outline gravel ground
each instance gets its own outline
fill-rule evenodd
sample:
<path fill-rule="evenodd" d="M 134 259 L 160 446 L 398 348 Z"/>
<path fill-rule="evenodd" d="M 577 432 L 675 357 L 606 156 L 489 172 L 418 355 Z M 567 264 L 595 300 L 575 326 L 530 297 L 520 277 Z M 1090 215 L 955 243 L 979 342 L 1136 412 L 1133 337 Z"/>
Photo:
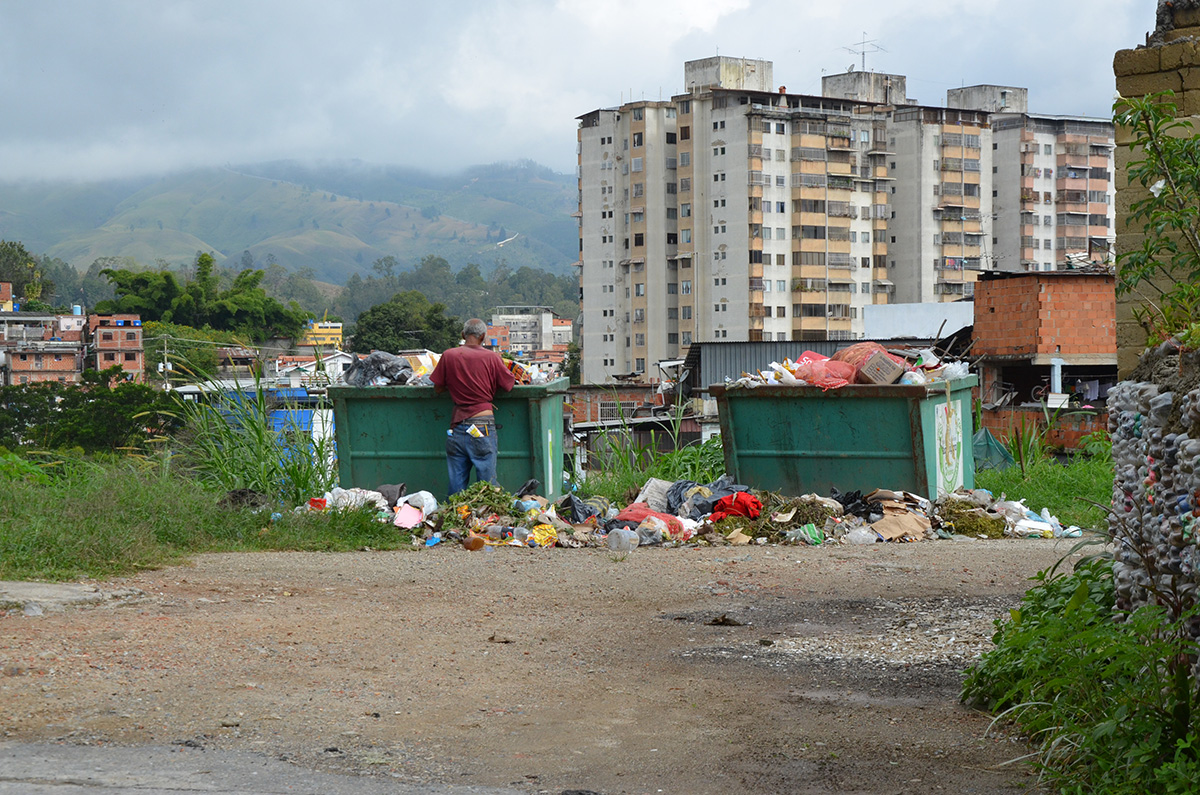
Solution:
<path fill-rule="evenodd" d="M 1001 766 L 1026 750 L 1015 738 L 985 733 L 990 719 L 956 703 L 962 669 L 990 645 L 992 622 L 1017 604 L 1032 574 L 1065 556 L 1074 541 L 997 540 L 835 547 L 747 547 L 636 550 L 623 558 L 601 550 L 465 550 L 447 546 L 418 551 L 339 554 L 281 553 L 200 556 L 187 565 L 94 585 L 118 598 L 57 610 L 0 609 L 0 727 L 9 741 L 251 750 L 307 768 L 402 782 L 511 787 L 526 792 L 658 793 L 1011 792 L 1032 786 L 1021 765 Z"/>

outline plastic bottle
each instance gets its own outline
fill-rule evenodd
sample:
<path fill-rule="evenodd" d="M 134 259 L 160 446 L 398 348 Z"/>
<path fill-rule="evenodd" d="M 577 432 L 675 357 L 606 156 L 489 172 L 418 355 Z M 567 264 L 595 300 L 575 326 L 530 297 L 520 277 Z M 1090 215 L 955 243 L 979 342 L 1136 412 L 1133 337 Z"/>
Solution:
<path fill-rule="evenodd" d="M 615 552 L 629 552 L 639 545 L 638 532 L 622 528 L 616 528 L 609 533 L 606 540 L 606 545 L 609 550 Z"/>

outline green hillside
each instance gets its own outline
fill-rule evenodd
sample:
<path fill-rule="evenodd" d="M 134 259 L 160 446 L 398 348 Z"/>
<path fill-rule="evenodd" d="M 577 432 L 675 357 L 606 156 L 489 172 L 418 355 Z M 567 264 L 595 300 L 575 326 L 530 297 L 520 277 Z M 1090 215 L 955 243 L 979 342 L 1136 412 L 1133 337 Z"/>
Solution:
<path fill-rule="evenodd" d="M 175 265 L 192 263 L 198 250 L 212 251 L 218 261 L 250 251 L 258 262 L 268 261 L 268 255 L 290 270 L 310 269 L 315 279 L 341 284 L 353 273 L 367 273 L 375 260 L 391 255 L 404 267 L 412 267 L 425 255 L 443 256 L 455 269 L 474 262 L 487 271 L 503 260 L 511 269 L 527 266 L 565 275 L 577 253 L 573 177 L 555 174 L 532 163 L 480 167 L 449 177 L 355 163 L 308 167 L 288 162 L 247 167 L 199 170 L 148 180 L 87 184 L 78 183 L 0 184 L 0 239 L 19 240 L 31 251 L 59 258 L 82 270 L 102 256 L 131 257 L 148 266 L 159 260 Z"/>

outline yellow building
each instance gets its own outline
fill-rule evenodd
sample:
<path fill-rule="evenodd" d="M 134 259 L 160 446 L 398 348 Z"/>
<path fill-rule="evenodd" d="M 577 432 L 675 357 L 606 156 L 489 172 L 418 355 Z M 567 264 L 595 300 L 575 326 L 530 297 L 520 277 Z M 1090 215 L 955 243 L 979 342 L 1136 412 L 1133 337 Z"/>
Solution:
<path fill-rule="evenodd" d="M 325 349 L 341 349 L 343 338 L 343 324 L 339 322 L 310 320 L 306 330 L 297 347 L 319 347 Z"/>

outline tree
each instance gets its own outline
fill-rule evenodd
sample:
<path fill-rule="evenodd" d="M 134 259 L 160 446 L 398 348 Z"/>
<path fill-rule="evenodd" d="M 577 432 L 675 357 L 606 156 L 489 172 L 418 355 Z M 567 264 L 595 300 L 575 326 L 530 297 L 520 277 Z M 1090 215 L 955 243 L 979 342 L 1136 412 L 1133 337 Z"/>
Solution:
<path fill-rule="evenodd" d="M 44 291 L 48 293 L 53 286 L 43 283 L 43 276 L 35 259 L 20 242 L 0 240 L 0 281 L 10 282 L 12 286 L 12 294 L 18 301 L 22 298 L 39 298 Z"/>
<path fill-rule="evenodd" d="M 208 327 L 240 334 L 255 342 L 272 337 L 294 338 L 300 334 L 309 315 L 293 302 L 287 306 L 268 296 L 261 285 L 265 275 L 264 270 L 244 270 L 233 276 L 228 289 L 220 289 L 220 275 L 210 254 L 200 253 L 195 263 L 195 278 L 181 285 L 173 273 L 163 270 L 135 273 L 125 270 L 105 270 L 100 272 L 114 284 L 115 299 L 98 303 L 96 310 L 102 313 L 137 313 L 146 321 L 160 321 L 200 328 Z"/>
<path fill-rule="evenodd" d="M 563 368 L 563 374 L 570 379 L 570 384 L 574 386 L 581 384 L 581 349 L 577 342 L 571 341 L 568 345 L 567 354 L 564 361 Z"/>
<path fill-rule="evenodd" d="M 1127 167 L 1130 183 L 1140 184 L 1148 193 L 1130 203 L 1128 224 L 1141 223 L 1141 246 L 1118 256 L 1117 294 L 1135 293 L 1144 304 L 1134 309 L 1134 316 L 1147 332 L 1150 346 L 1176 335 L 1186 347 L 1200 347 L 1200 247 L 1200 138 L 1194 134 L 1192 121 L 1177 118 L 1178 107 L 1172 102 L 1173 92 L 1167 91 L 1147 96 L 1120 99 L 1115 106 L 1115 124 L 1130 131 L 1129 147 L 1136 154 Z"/>
<path fill-rule="evenodd" d="M 362 353 L 379 350 L 395 353 L 401 350 L 420 348 L 442 351 L 456 344 L 460 336 L 461 324 L 458 318 L 445 316 L 446 306 L 440 303 L 430 303 L 422 293 L 412 290 L 394 295 L 388 302 L 374 306 L 360 314 L 349 350 Z"/>

